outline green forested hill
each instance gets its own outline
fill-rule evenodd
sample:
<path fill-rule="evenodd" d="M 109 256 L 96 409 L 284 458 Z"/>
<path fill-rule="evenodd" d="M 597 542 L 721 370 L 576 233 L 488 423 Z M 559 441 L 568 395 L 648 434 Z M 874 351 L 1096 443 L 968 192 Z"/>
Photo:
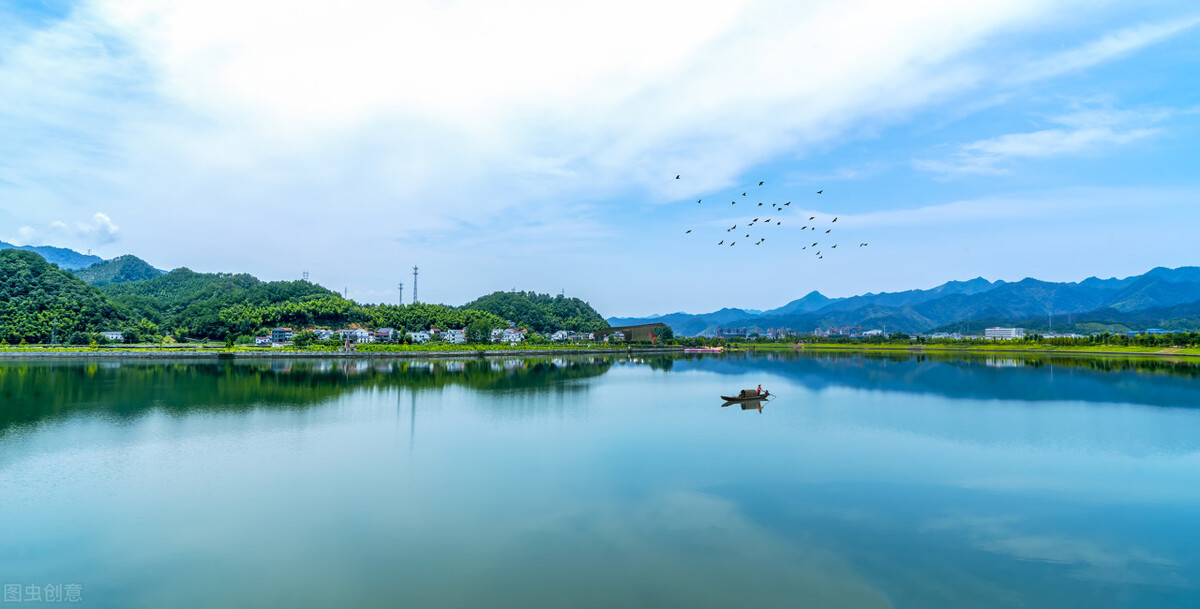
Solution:
<path fill-rule="evenodd" d="M 152 279 L 158 277 L 163 273 L 134 255 L 124 255 L 110 260 L 104 261 L 74 272 L 75 275 L 90 285 L 98 287 L 119 283 Z"/>
<path fill-rule="evenodd" d="M 198 273 L 185 268 L 162 274 L 130 255 L 118 265 L 92 267 L 95 273 L 80 272 L 100 282 L 115 281 L 98 288 L 48 262 L 35 253 L 19 250 L 0 250 L 0 339 L 11 342 L 48 343 L 57 320 L 58 342 L 86 343 L 102 331 L 122 331 L 130 342 L 155 342 L 166 336 L 223 340 L 258 335 L 275 326 L 343 328 L 356 325 L 369 328 L 390 327 L 401 330 L 473 328 L 480 336 L 512 319 L 531 327 L 551 327 L 547 311 L 564 314 L 581 328 L 600 319 L 587 305 L 570 299 L 539 297 L 558 305 L 553 310 L 542 305 L 529 310 L 530 299 L 515 301 L 529 312 L 502 317 L 475 308 L 419 303 L 407 305 L 360 305 L 320 286 L 304 281 L 265 282 L 247 274 Z M 147 269 L 155 274 L 151 279 L 132 279 L 140 273 L 148 274 Z"/>
<path fill-rule="evenodd" d="M 489 312 L 499 317 L 539 332 L 553 331 L 562 329 L 578 331 L 593 331 L 605 328 L 609 325 L 588 303 L 577 298 L 567 298 L 560 295 L 554 296 L 532 292 L 494 292 L 463 305 L 462 309 L 472 309 Z"/>
<path fill-rule="evenodd" d="M 36 253 L 20 250 L 0 250 L 0 337 L 11 343 L 28 342 L 47 342 L 56 323 L 58 339 L 63 342 L 87 333 L 111 330 L 120 330 L 130 322 L 129 317 L 110 302 L 102 293 L 71 274 L 49 263 Z"/>

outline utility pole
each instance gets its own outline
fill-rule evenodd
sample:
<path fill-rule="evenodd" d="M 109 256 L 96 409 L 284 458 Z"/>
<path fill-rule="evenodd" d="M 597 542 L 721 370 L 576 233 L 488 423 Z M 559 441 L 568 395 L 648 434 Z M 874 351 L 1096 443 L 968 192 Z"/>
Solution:
<path fill-rule="evenodd" d="M 403 286 L 404 286 L 403 282 L 399 282 L 398 284 L 399 296 L 399 305 L 403 306 Z"/>
<path fill-rule="evenodd" d="M 412 297 L 412 301 L 414 304 L 418 302 L 417 284 L 418 276 L 418 266 L 414 265 L 413 270 L 413 283 L 412 290 L 413 294 Z"/>

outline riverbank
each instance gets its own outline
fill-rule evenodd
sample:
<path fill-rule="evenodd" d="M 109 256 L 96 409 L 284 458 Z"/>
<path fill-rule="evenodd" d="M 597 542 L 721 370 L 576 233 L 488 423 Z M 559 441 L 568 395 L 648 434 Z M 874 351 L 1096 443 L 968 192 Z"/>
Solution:
<path fill-rule="evenodd" d="M 117 359 L 281 359 L 449 359 L 558 356 L 559 355 L 680 353 L 684 347 L 662 347 L 654 348 L 601 349 L 596 348 L 552 349 L 401 350 L 387 351 L 335 351 L 272 349 L 268 350 L 186 349 L 98 349 L 44 348 L 36 350 L 10 350 L 0 349 L 0 359 L 76 359 L 80 358 Z"/>
<path fill-rule="evenodd" d="M 954 353 L 958 352 L 1008 354 L 1064 354 L 1114 356 L 1185 357 L 1200 357 L 1200 348 L 1177 348 L 1104 346 L 1004 345 L 891 345 L 824 343 L 813 344 L 764 344 L 760 345 L 738 344 L 727 349 L 752 350 L 770 350 L 840 352 L 859 352 Z"/>

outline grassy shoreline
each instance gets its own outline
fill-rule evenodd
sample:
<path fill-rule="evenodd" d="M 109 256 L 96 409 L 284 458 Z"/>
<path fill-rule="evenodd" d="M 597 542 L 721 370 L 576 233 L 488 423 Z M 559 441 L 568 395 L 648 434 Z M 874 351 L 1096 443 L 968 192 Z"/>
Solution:
<path fill-rule="evenodd" d="M 738 343 L 728 349 L 751 350 L 824 351 L 864 352 L 906 352 L 911 353 L 934 352 L 962 352 L 1007 354 L 1005 353 L 1105 355 L 1124 355 L 1166 357 L 1200 357 L 1200 348 L 1167 348 L 1159 347 L 1090 345 L 1086 346 L 1068 346 L 1017 344 L 975 345 L 918 344 L 908 345 L 823 343 L 797 344 L 760 344 Z"/>
<path fill-rule="evenodd" d="M 118 358 L 245 359 L 299 358 L 380 359 L 459 358 L 564 355 L 651 353 L 676 353 L 682 351 L 683 347 L 627 348 L 572 347 L 486 348 L 429 348 L 421 347 L 380 350 L 346 351 L 324 348 L 280 348 L 274 349 L 248 348 L 200 347 L 191 348 L 182 347 L 166 348 L 110 348 L 66 347 L 14 347 L 0 348 L 0 359 Z"/>

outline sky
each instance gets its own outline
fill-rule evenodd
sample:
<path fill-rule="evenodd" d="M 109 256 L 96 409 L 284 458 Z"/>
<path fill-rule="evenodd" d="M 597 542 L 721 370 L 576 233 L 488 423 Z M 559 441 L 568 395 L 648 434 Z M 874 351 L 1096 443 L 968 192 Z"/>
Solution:
<path fill-rule="evenodd" d="M 760 2 L 630 1 L 583 2 L 405 1 L 334 3 L 227 0 L 0 2 L 0 241 L 68 247 L 110 258 L 129 252 L 160 268 L 249 273 L 267 280 L 309 278 L 363 303 L 412 298 L 412 266 L 419 265 L 419 300 L 457 305 L 496 290 L 530 290 L 585 298 L 607 317 L 732 308 L 770 309 L 817 290 L 830 297 L 928 287 L 958 279 L 1075 281 L 1199 263 L 1200 255 L 1200 7 L 1193 2 L 978 0 Z"/>

